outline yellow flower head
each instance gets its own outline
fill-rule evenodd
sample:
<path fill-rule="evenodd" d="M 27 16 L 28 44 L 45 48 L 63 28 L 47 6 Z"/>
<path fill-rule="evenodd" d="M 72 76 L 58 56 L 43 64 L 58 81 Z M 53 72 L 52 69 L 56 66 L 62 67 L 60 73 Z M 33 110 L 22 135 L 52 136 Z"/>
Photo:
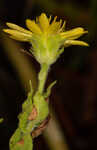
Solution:
<path fill-rule="evenodd" d="M 84 29 L 80 27 L 73 29 L 69 31 L 65 31 L 65 27 L 66 21 L 62 22 L 62 20 L 57 21 L 57 17 L 54 18 L 52 22 L 51 18 L 52 20 L 51 16 L 48 18 L 45 13 L 42 13 L 38 18 L 37 16 L 36 21 L 28 19 L 26 21 L 26 25 L 29 30 L 27 30 L 17 25 L 11 23 L 7 23 L 7 26 L 11 29 L 4 29 L 4 32 L 8 33 L 10 36 L 12 38 L 16 40 L 22 41 L 26 41 L 31 43 L 33 47 L 33 49 L 31 49 L 31 51 L 39 62 L 40 62 L 40 64 L 44 63 L 48 63 L 49 65 L 55 62 L 56 60 L 63 51 L 63 48 L 71 45 L 75 45 L 88 46 L 88 44 L 87 43 L 82 41 L 76 40 L 78 38 L 84 34 L 88 32 L 86 31 L 84 31 Z M 62 47 L 61 51 L 60 48 L 60 47 Z"/>

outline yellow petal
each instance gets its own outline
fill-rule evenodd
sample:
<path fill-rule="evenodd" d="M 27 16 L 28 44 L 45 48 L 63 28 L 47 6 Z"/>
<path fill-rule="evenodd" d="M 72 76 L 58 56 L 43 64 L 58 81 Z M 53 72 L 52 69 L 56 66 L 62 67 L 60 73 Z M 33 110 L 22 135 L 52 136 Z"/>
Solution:
<path fill-rule="evenodd" d="M 26 20 L 26 25 L 28 29 L 34 33 L 39 34 L 41 34 L 42 33 L 40 28 L 39 27 L 35 22 L 33 19 L 33 21 L 29 19 Z"/>
<path fill-rule="evenodd" d="M 79 27 L 79 28 L 72 29 L 72 30 L 61 33 L 60 34 L 63 38 L 70 39 L 71 40 L 76 39 L 83 35 L 84 34 L 89 32 L 85 31 L 84 30 L 84 29 Z"/>
<path fill-rule="evenodd" d="M 10 38 L 18 41 L 25 42 L 29 41 L 29 39 L 23 37 L 23 38 L 15 36 L 9 36 Z"/>
<path fill-rule="evenodd" d="M 3 30 L 3 31 L 9 34 L 15 39 L 17 40 L 18 38 L 21 42 L 21 40 L 24 41 L 22 40 L 29 41 L 32 37 L 32 35 L 23 33 L 16 30 L 6 29 Z"/>
<path fill-rule="evenodd" d="M 83 41 L 74 40 L 70 40 L 71 45 L 76 45 L 85 46 L 89 46 L 88 43 L 87 43 Z"/>
<path fill-rule="evenodd" d="M 39 17 L 39 24 L 42 31 L 47 31 L 47 30 L 49 26 L 49 21 L 45 13 L 42 13 Z"/>
<path fill-rule="evenodd" d="M 66 40 L 66 42 L 64 42 L 64 47 L 67 47 L 73 45 L 85 46 L 89 46 L 88 43 L 82 41 L 76 40 Z"/>
<path fill-rule="evenodd" d="M 32 32 L 29 31 L 15 24 L 11 23 L 6 23 L 9 28 L 22 32 L 27 34 L 31 34 L 32 36 Z"/>

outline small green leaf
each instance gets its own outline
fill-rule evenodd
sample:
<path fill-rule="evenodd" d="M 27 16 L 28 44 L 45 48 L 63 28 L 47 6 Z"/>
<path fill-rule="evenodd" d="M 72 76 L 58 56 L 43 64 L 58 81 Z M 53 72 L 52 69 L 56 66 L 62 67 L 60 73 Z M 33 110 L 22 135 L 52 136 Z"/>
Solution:
<path fill-rule="evenodd" d="M 45 98 L 49 97 L 51 92 L 52 87 L 55 85 L 57 81 L 55 81 L 51 83 L 47 89 L 46 93 L 44 95 Z"/>

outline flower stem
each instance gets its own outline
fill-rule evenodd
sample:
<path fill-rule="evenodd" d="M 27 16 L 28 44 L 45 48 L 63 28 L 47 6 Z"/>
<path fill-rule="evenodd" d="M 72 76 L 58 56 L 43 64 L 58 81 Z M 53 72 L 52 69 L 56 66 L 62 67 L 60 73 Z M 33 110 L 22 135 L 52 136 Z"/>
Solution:
<path fill-rule="evenodd" d="M 42 94 L 44 89 L 45 84 L 47 77 L 48 73 L 49 65 L 45 64 L 42 64 L 41 67 L 38 77 L 39 82 L 38 91 L 41 95 Z"/>

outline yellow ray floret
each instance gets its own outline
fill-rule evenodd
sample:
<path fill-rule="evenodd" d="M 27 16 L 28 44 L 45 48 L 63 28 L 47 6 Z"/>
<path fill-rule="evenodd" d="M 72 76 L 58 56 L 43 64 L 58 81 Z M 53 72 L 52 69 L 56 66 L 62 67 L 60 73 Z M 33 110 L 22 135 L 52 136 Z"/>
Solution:
<path fill-rule="evenodd" d="M 33 32 L 31 33 L 41 34 L 42 32 L 40 28 L 35 22 L 35 21 L 28 19 L 26 21 L 26 25 L 29 30 Z"/>
<path fill-rule="evenodd" d="M 12 29 L 22 32 L 26 34 L 31 34 L 32 36 L 32 32 L 29 31 L 15 24 L 11 23 L 6 23 L 7 26 Z"/>
<path fill-rule="evenodd" d="M 46 32 L 48 30 L 49 26 L 49 21 L 47 17 L 43 12 L 39 17 L 38 20 L 40 28 L 42 31 L 42 32 Z"/>
<path fill-rule="evenodd" d="M 84 30 L 84 29 L 80 27 L 73 29 L 69 31 L 65 31 L 65 26 L 66 22 L 64 21 L 62 24 L 62 20 L 56 21 L 57 19 L 57 15 L 51 22 L 51 16 L 48 18 L 45 13 L 43 13 L 38 17 L 37 16 L 36 21 L 28 19 L 26 21 L 26 25 L 29 30 L 23 29 L 25 28 L 20 27 L 17 25 L 11 23 L 7 23 L 7 26 L 11 29 L 4 29 L 4 32 L 8 33 L 9 35 L 10 33 L 10 37 L 17 40 L 22 41 L 28 41 L 30 42 L 33 37 L 33 35 L 35 35 L 40 36 L 40 37 L 45 35 L 45 39 L 46 37 L 47 39 L 48 35 L 52 37 L 52 35 L 54 36 L 59 35 L 60 39 L 65 40 L 64 44 L 65 46 L 65 48 L 68 42 L 72 44 L 68 44 L 71 45 L 80 45 L 87 46 L 88 44 L 84 42 L 78 41 L 80 42 L 76 41 L 74 43 L 74 40 L 80 37 L 81 36 L 86 33 L 88 32 Z M 73 40 L 73 41 L 67 41 L 69 40 Z"/>
<path fill-rule="evenodd" d="M 67 47 L 73 45 L 85 46 L 89 46 L 88 43 L 84 42 L 85 41 L 73 40 L 66 40 L 66 42 L 64 42 L 64 47 Z"/>
<path fill-rule="evenodd" d="M 27 34 L 19 31 L 18 30 L 8 29 L 4 29 L 3 31 L 11 35 L 10 36 L 10 37 L 17 40 L 22 41 L 30 41 L 32 37 L 32 35 L 31 34 Z"/>
<path fill-rule="evenodd" d="M 73 40 L 71 39 L 76 39 L 83 35 L 84 34 L 89 32 L 87 30 L 86 32 L 83 28 L 79 27 L 76 27 L 78 28 L 72 29 L 72 30 L 60 33 L 60 35 L 64 38 L 69 39 Z"/>

